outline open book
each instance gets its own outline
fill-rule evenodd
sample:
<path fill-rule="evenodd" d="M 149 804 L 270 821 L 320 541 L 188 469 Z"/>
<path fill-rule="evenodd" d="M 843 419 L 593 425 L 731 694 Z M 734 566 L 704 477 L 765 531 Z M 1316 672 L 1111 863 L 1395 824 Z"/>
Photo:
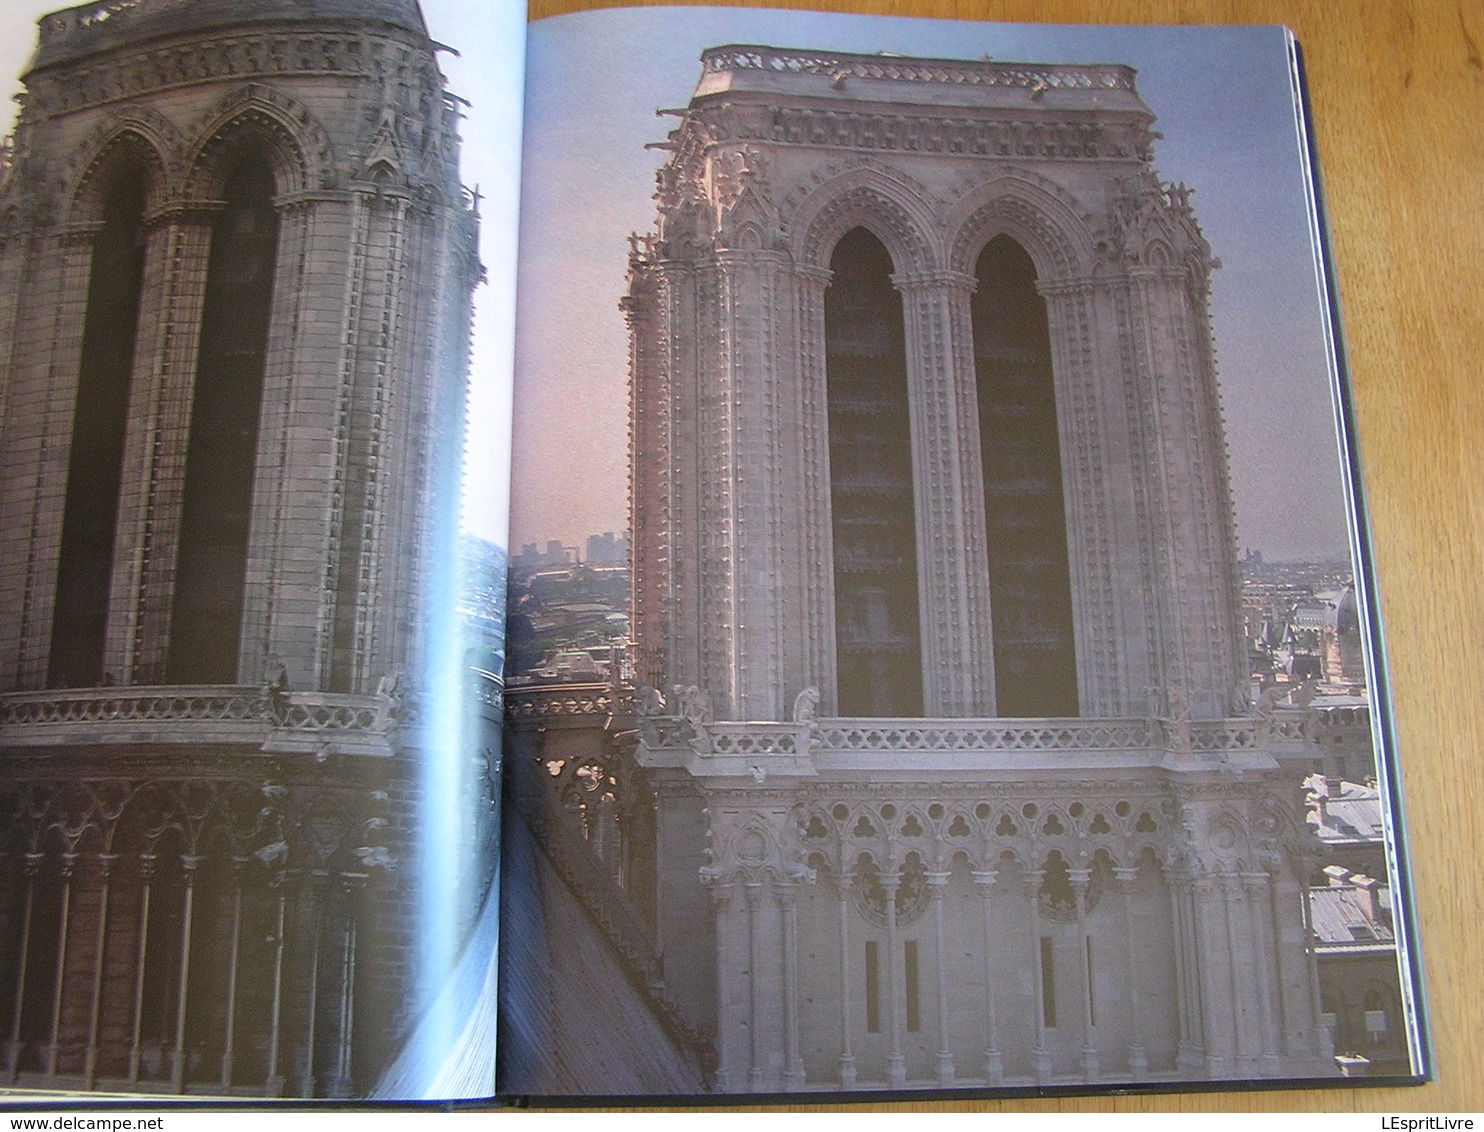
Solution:
<path fill-rule="evenodd" d="M 524 24 L 519 7 L 446 0 L 105 0 L 58 12 L 14 2 L 2 16 L 25 93 L 0 166 L 0 975 L 0 1086 L 25 1093 L 418 1100 L 1076 1090 L 1426 1079 L 1429 1069 L 1367 538 L 1294 42 L 1282 28 L 1035 27 L 708 8 L 621 9 Z"/>

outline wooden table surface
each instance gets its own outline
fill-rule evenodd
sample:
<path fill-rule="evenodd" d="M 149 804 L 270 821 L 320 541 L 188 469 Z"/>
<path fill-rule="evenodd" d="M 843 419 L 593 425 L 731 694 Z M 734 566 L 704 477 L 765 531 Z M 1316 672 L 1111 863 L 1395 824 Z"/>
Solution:
<path fill-rule="evenodd" d="M 1303 46 L 1343 317 L 1386 632 L 1403 788 L 1435 1057 L 1435 1081 L 1420 1088 L 1291 1090 L 1037 1101 L 963 1101 L 878 1107 L 972 1111 L 1293 1111 L 1430 1112 L 1484 1111 L 1484 770 L 1484 601 L 1484 385 L 1479 366 L 1484 344 L 1484 2 L 1431 0 L 849 0 L 773 1 L 771 5 L 915 16 L 1072 23 L 1285 23 Z M 532 18 L 603 5 L 595 0 L 530 0 Z"/>

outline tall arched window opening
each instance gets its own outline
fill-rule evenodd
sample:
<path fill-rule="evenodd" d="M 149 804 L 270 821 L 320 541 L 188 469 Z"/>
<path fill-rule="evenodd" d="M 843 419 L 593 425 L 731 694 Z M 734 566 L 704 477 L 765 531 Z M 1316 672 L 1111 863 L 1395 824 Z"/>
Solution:
<path fill-rule="evenodd" d="M 1045 303 L 1036 288 L 1036 268 L 1027 253 L 1012 239 L 1002 234 L 989 242 L 978 259 L 972 309 L 990 578 L 997 714 L 1003 717 L 1069 717 L 1079 713 L 1070 579 L 1050 337 Z"/>
<path fill-rule="evenodd" d="M 183 512 L 171 620 L 167 678 L 170 683 L 235 683 L 237 676 L 252 494 L 279 224 L 273 204 L 274 183 L 268 164 L 259 154 L 249 152 L 232 165 L 225 182 L 224 205 L 213 223 L 187 453 Z"/>
<path fill-rule="evenodd" d="M 923 715 L 916 539 L 905 342 L 902 300 L 891 281 L 892 261 L 887 249 L 868 231 L 857 227 L 842 237 L 831 258 L 832 281 L 824 296 L 838 695 L 838 711 L 844 716 L 911 717 Z"/>
<path fill-rule="evenodd" d="M 127 412 L 143 275 L 145 169 L 128 160 L 116 169 L 104 194 L 102 224 L 94 240 L 69 459 L 56 596 L 48 663 L 48 682 L 51 687 L 89 686 L 101 683 Z"/>

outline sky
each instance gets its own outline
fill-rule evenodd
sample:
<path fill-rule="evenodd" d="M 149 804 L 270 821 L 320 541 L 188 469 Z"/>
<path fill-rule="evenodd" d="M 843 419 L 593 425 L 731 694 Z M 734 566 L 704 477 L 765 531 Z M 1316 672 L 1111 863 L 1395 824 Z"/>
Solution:
<path fill-rule="evenodd" d="M 738 42 L 852 51 L 1045 62 L 1120 62 L 1137 67 L 1139 93 L 1158 117 L 1155 165 L 1161 178 L 1192 185 L 1197 216 L 1223 267 L 1213 276 L 1212 315 L 1232 462 L 1239 542 L 1277 559 L 1342 554 L 1348 543 L 1329 380 L 1283 36 L 1278 29 L 1059 27 L 853 17 L 750 9 L 628 9 L 540 20 L 522 45 L 520 0 L 422 0 L 431 36 L 460 53 L 439 55 L 451 91 L 470 102 L 463 128 L 462 178 L 482 194 L 481 257 L 490 275 L 476 295 L 464 525 L 475 534 L 505 543 L 511 340 L 517 352 L 516 484 L 510 544 L 556 539 L 579 546 L 587 534 L 626 527 L 626 335 L 620 312 L 629 232 L 647 232 L 654 222 L 653 176 L 664 154 L 643 147 L 663 140 L 674 122 L 654 112 L 687 104 L 699 74 L 699 55 L 705 47 Z M 0 0 L 0 76 L 18 76 L 35 47 L 35 18 L 60 6 L 49 0 Z M 517 197 L 524 185 L 519 330 L 512 333 Z M 520 149 L 522 46 L 529 50 L 523 176 Z"/>

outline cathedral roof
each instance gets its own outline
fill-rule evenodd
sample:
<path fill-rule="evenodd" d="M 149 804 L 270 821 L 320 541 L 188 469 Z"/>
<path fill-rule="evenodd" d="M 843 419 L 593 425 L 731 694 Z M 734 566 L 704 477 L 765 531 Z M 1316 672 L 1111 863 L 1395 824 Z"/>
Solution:
<path fill-rule="evenodd" d="M 261 24 L 345 22 L 388 26 L 426 37 L 427 31 L 417 0 L 251 0 L 250 4 L 239 0 L 97 0 L 93 2 L 53 12 L 39 20 L 39 45 L 29 67 L 32 71 L 128 44 L 222 28 Z"/>

